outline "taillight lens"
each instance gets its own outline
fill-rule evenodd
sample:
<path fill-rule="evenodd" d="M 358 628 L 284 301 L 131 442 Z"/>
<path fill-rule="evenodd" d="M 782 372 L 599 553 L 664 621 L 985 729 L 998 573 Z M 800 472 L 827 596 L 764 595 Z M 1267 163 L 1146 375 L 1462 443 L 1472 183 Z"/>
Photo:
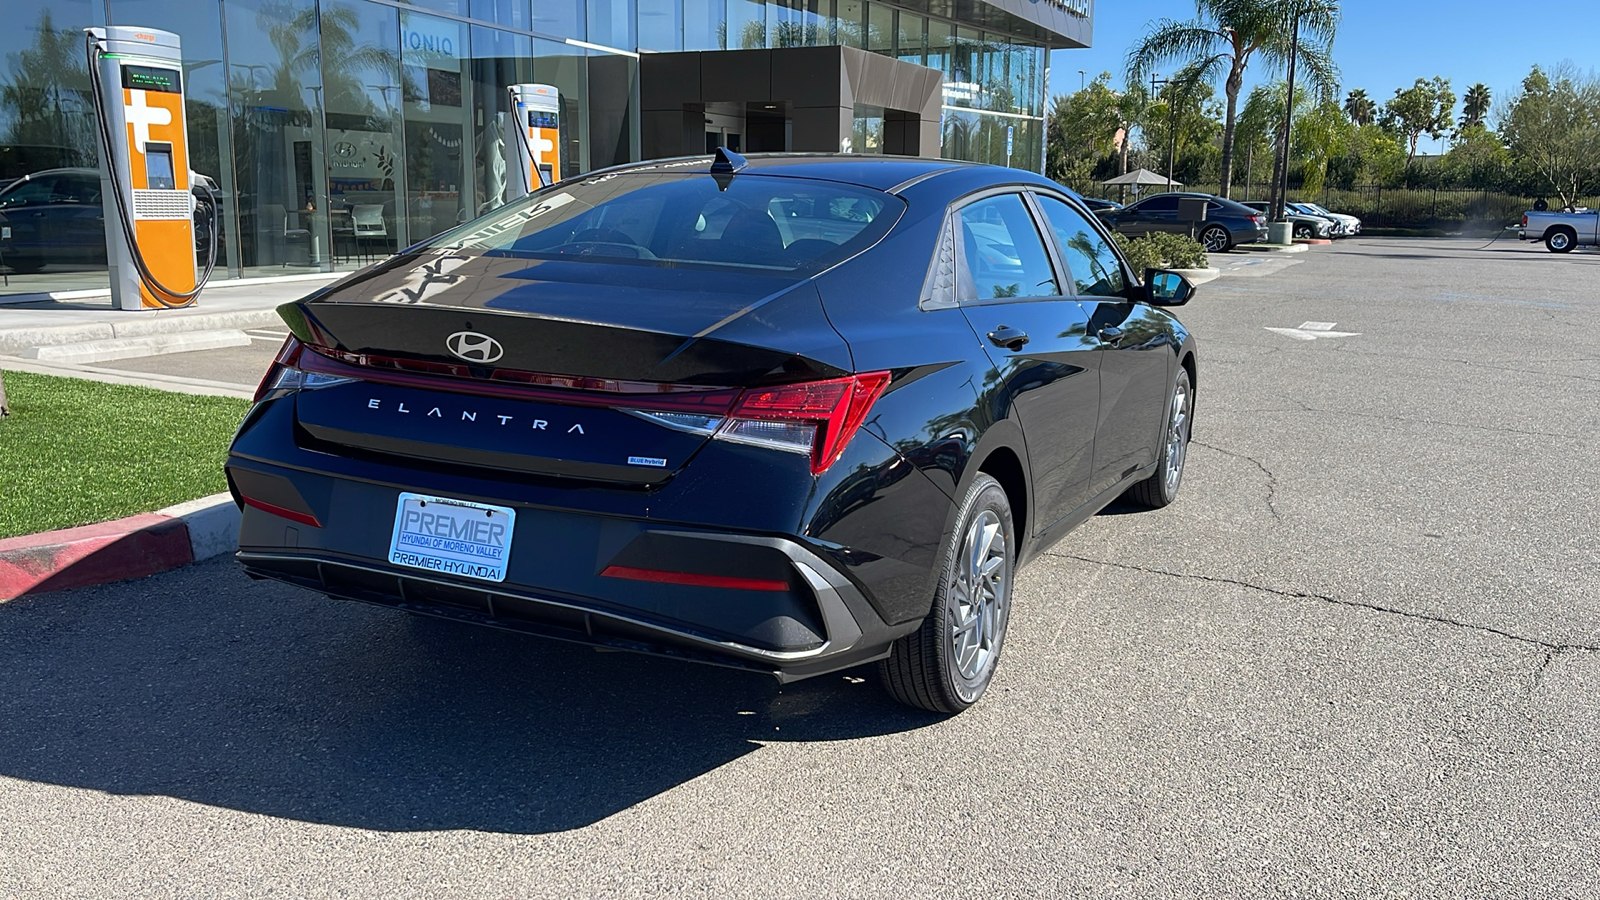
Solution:
<path fill-rule="evenodd" d="M 302 361 L 306 348 L 299 340 L 291 335 L 286 341 L 257 388 L 253 402 L 259 402 L 273 393 L 306 390 L 350 382 L 358 379 L 309 370 L 302 368 Z"/>
<path fill-rule="evenodd" d="M 839 457 L 889 383 L 890 372 L 874 372 L 827 380 L 746 390 L 714 437 L 718 439 L 810 455 L 813 474 L 825 472 Z"/>
<path fill-rule="evenodd" d="M 1261 225 L 1266 223 L 1266 217 L 1263 215 L 1252 216 L 1252 221 L 1257 225 Z"/>

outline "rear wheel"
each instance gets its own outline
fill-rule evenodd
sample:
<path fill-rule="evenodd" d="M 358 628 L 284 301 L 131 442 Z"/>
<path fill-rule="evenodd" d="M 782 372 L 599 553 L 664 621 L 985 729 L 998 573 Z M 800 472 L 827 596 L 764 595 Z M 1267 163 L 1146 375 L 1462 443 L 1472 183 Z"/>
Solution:
<path fill-rule="evenodd" d="M 1548 249 L 1555 253 L 1564 253 L 1569 252 L 1573 249 L 1575 242 L 1575 235 L 1566 229 L 1554 229 L 1547 233 L 1545 240 Z"/>
<path fill-rule="evenodd" d="M 1202 231 L 1199 239 L 1206 251 L 1219 253 L 1228 251 L 1232 245 L 1231 235 L 1226 228 L 1219 225 L 1212 225 Z"/>
<path fill-rule="evenodd" d="M 1293 237 L 1300 239 L 1311 239 L 1315 237 L 1314 232 L 1311 226 L 1306 224 L 1299 224 L 1294 226 Z"/>
<path fill-rule="evenodd" d="M 895 642 L 890 657 L 880 662 L 880 675 L 888 693 L 904 704 L 940 713 L 958 713 L 976 703 L 986 691 L 997 665 L 1008 623 L 1015 549 L 1012 512 L 1005 492 L 994 478 L 980 473 L 966 494 L 950 543 L 944 548 L 941 578 L 931 611 L 917 631 Z"/>
<path fill-rule="evenodd" d="M 39 272 L 44 266 L 44 260 L 38 256 L 5 254 L 3 258 L 4 265 L 8 267 L 16 274 L 31 274 Z"/>
<path fill-rule="evenodd" d="M 1175 500 L 1181 484 L 1191 429 L 1194 404 L 1194 391 L 1188 370 L 1180 365 L 1172 393 L 1163 441 L 1158 456 L 1156 470 L 1149 478 L 1132 486 L 1125 496 L 1137 503 L 1152 509 L 1165 507 Z"/>

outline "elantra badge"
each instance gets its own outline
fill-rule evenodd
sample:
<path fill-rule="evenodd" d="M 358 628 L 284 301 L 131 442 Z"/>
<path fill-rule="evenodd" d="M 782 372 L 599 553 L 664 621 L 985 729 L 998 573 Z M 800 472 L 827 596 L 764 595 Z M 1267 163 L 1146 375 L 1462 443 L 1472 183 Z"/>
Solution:
<path fill-rule="evenodd" d="M 466 361 L 480 363 L 493 363 L 503 356 L 503 348 L 497 340 L 487 335 L 475 332 L 463 331 L 450 335 L 447 340 L 447 349 L 454 355 Z"/>

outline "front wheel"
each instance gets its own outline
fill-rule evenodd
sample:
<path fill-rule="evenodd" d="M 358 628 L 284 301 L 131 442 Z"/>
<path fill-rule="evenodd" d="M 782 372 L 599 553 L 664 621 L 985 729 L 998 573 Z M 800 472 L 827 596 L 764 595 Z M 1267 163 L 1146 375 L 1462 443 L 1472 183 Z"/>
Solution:
<path fill-rule="evenodd" d="M 1200 236 L 1200 241 L 1207 252 L 1216 253 L 1227 252 L 1232 246 L 1232 240 L 1231 235 L 1227 229 L 1221 226 L 1213 225 L 1203 230 Z"/>
<path fill-rule="evenodd" d="M 1563 229 L 1549 231 L 1545 238 L 1545 242 L 1549 250 L 1554 253 L 1563 253 L 1570 252 L 1573 248 L 1575 243 L 1574 236 L 1569 232 Z"/>
<path fill-rule="evenodd" d="M 930 612 L 918 630 L 896 641 L 889 657 L 879 663 L 880 676 L 887 691 L 901 703 L 938 713 L 957 714 L 977 702 L 987 689 L 997 665 L 1008 624 L 1016 546 L 1012 514 L 1007 496 L 995 478 L 979 473 L 965 495 L 950 542 L 944 548 L 941 578 Z"/>
<path fill-rule="evenodd" d="M 1311 226 L 1302 224 L 1295 226 L 1293 236 L 1299 239 L 1312 239 L 1316 236 Z"/>
<path fill-rule="evenodd" d="M 1148 478 L 1132 486 L 1126 496 L 1138 504 L 1153 509 L 1165 507 L 1175 500 L 1181 484 L 1191 430 L 1194 405 L 1194 389 L 1187 369 L 1180 365 L 1173 389 L 1155 472 Z"/>

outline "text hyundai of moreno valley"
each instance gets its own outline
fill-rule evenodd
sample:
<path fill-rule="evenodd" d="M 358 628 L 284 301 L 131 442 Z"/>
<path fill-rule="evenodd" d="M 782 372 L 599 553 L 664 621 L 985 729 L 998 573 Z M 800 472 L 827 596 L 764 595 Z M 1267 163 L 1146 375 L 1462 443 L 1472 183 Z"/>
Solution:
<path fill-rule="evenodd" d="M 936 712 L 959 712 L 982 697 L 1003 649 L 1017 568 L 1119 495 L 1153 508 L 1172 502 L 1181 483 L 1197 384 L 1195 340 L 1165 308 L 1187 302 L 1194 289 L 1176 272 L 1133 273 L 1099 222 L 1067 190 L 1024 171 L 932 159 L 810 155 L 739 156 L 722 150 L 714 157 L 646 162 L 563 181 L 280 309 L 292 333 L 264 380 L 226 460 L 230 486 L 244 510 L 238 558 L 248 572 L 343 597 L 580 642 L 755 670 L 789 681 L 875 661 L 895 698 Z"/>

